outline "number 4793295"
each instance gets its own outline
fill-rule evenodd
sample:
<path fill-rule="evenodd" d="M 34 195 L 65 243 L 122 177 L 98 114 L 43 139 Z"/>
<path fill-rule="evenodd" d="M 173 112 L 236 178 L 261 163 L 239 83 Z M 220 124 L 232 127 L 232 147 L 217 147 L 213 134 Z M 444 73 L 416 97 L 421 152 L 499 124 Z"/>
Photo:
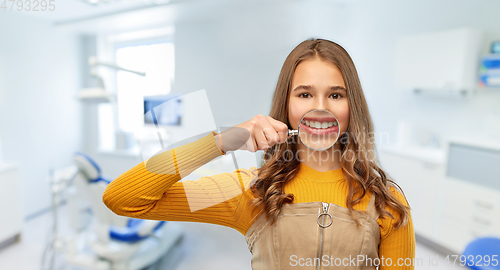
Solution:
<path fill-rule="evenodd" d="M 54 5 L 55 0 L 3 0 L 0 9 L 3 9 L 5 11 L 41 11 L 54 11 L 55 9 L 55 3 Z M 10 5 L 10 9 L 8 5 L 8 3 Z"/>

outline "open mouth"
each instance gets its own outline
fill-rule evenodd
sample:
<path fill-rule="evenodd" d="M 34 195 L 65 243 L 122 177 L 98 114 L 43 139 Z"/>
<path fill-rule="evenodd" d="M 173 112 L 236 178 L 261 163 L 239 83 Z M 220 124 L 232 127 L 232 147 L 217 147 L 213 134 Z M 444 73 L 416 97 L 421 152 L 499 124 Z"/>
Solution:
<path fill-rule="evenodd" d="M 339 129 L 338 124 L 336 118 L 306 118 L 301 121 L 301 123 L 302 129 L 307 132 L 314 135 L 326 135 L 331 133 L 338 132 Z"/>
<path fill-rule="evenodd" d="M 309 127 L 319 129 L 326 129 L 333 126 L 338 126 L 338 122 L 334 118 L 332 119 L 328 118 L 326 119 L 303 119 L 301 123 Z"/>

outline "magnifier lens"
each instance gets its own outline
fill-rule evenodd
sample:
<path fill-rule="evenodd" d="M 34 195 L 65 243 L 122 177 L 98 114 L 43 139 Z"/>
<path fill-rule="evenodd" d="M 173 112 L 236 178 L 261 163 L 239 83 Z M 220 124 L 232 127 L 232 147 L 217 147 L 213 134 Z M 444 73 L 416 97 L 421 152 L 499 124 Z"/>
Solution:
<path fill-rule="evenodd" d="M 298 134 L 300 139 L 304 145 L 313 150 L 326 150 L 333 146 L 339 138 L 340 128 L 336 117 L 330 112 L 326 110 L 312 110 L 304 115 L 298 127 Z"/>

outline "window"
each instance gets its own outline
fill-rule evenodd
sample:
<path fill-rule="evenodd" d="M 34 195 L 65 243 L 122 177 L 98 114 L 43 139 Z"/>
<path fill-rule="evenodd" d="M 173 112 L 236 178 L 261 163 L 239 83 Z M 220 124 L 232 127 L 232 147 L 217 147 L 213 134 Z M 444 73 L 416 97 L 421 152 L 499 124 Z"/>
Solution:
<path fill-rule="evenodd" d="M 144 122 L 144 96 L 166 95 L 170 93 L 174 81 L 175 61 L 173 36 L 174 28 L 159 28 L 107 36 L 98 36 L 98 59 L 111 63 L 128 70 L 146 72 L 146 77 L 129 72 L 100 67 L 99 73 L 104 79 L 106 90 L 116 94 L 117 100 L 113 103 L 99 104 L 98 110 L 99 124 L 99 149 L 107 151 L 116 149 L 116 132 L 123 132 L 132 133 L 136 138 Z"/>
<path fill-rule="evenodd" d="M 117 65 L 126 69 L 145 72 L 147 76 L 142 76 L 124 71 L 118 71 L 116 74 L 117 87 L 118 123 L 118 127 L 121 131 L 134 133 L 142 127 L 144 119 L 144 96 L 161 95 L 165 95 L 171 93 L 171 88 L 174 78 L 174 43 L 165 41 L 160 43 L 146 44 L 140 44 L 133 46 L 124 46 L 116 48 L 116 61 Z"/>

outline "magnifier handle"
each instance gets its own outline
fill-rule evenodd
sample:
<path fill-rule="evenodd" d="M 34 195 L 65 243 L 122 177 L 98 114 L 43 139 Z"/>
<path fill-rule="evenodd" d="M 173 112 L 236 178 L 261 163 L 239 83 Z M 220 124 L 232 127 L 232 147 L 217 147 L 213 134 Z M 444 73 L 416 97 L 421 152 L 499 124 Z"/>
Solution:
<path fill-rule="evenodd" d="M 288 130 L 288 136 L 298 135 L 298 130 Z"/>

